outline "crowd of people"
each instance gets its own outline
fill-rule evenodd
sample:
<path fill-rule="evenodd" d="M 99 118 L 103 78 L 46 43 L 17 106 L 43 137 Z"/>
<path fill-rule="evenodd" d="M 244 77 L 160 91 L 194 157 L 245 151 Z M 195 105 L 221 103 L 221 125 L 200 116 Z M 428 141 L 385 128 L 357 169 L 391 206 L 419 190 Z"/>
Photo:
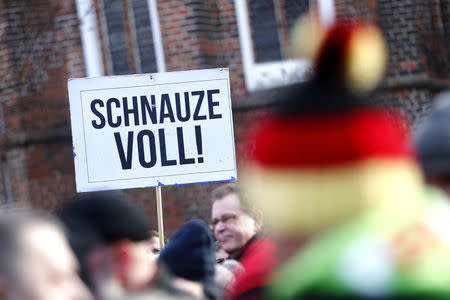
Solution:
<path fill-rule="evenodd" d="M 157 231 L 150 227 L 148 216 L 121 193 L 105 192 L 89 193 L 78 196 L 54 216 L 24 209 L 0 211 L 0 299 L 21 300 L 222 299 L 450 299 L 450 92 L 439 94 L 433 101 L 433 108 L 415 138 L 402 126 L 404 118 L 390 109 L 370 106 L 366 100 L 382 76 L 386 57 L 382 35 L 375 26 L 363 23 L 335 24 L 332 28 L 308 30 L 317 25 L 313 19 L 300 21 L 294 33 L 299 41 L 309 40 L 317 49 L 296 48 L 300 53 L 307 51 L 314 63 L 314 76 L 309 81 L 288 87 L 266 118 L 254 123 L 248 132 L 249 150 L 240 182 L 219 185 L 211 194 L 211 225 L 199 220 L 188 221 L 162 246 Z M 316 32 L 314 37 L 297 37 L 304 33 Z"/>

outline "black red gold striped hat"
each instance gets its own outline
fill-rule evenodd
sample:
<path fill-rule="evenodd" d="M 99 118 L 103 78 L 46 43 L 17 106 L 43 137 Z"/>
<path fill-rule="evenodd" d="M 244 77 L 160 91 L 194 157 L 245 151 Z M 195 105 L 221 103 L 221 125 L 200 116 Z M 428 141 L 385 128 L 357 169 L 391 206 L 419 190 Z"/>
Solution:
<path fill-rule="evenodd" d="M 367 105 L 367 96 L 377 85 L 383 75 L 387 57 L 383 37 L 379 29 L 374 25 L 363 22 L 355 22 L 351 24 L 337 23 L 323 32 L 313 55 L 314 75 L 310 81 L 290 86 L 277 101 L 277 105 L 269 116 L 255 124 L 248 132 L 247 141 L 251 146 L 248 154 L 249 160 L 241 173 L 243 197 L 262 211 L 266 227 L 276 233 L 289 234 L 310 234 L 337 224 L 372 209 L 400 208 L 411 205 L 419 196 L 421 188 L 421 177 L 409 132 L 405 130 L 403 117 L 395 112 Z M 308 30 L 295 28 L 293 32 L 308 32 Z M 309 39 L 296 37 L 304 42 Z M 304 25 L 304 19 L 299 24 Z"/>

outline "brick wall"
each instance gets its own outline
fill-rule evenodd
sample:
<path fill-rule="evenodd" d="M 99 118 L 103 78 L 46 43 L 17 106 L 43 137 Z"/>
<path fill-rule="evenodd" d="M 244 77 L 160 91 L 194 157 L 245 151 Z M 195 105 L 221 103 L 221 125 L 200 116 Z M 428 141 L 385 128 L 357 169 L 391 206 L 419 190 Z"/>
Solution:
<path fill-rule="evenodd" d="M 159 1 L 158 4 L 166 65 L 168 71 L 186 70 L 193 69 L 226 67 L 230 68 L 231 75 L 232 99 L 246 95 L 243 74 L 238 32 L 234 10 L 234 0 L 226 0 L 208 1 L 188 0 L 184 1 L 176 0 Z"/>
<path fill-rule="evenodd" d="M 336 13 L 336 17 L 341 20 L 345 20 L 349 22 L 358 19 L 363 19 L 373 21 L 377 20 L 377 15 L 376 8 L 379 1 L 373 0 L 339 0 L 335 1 Z"/>
<path fill-rule="evenodd" d="M 427 1 L 421 0 L 420 3 L 421 9 L 418 14 L 418 35 L 423 41 L 421 44 L 421 49 L 424 55 L 424 70 L 427 74 L 429 76 L 436 79 L 448 79 L 450 76 L 450 23 L 449 19 L 450 13 L 450 1 L 435 0 Z"/>
<path fill-rule="evenodd" d="M 0 86 L 0 115 L 1 163 L 1 184 L 0 202 L 24 201 L 46 209 L 53 210 L 67 197 L 74 192 L 74 177 L 72 157 L 72 147 L 70 142 L 69 111 L 66 87 L 68 77 L 84 77 L 85 70 L 75 4 L 71 1 L 36 0 L 38 1 L 0 1 L 1 13 L 0 21 L 2 40 L 0 52 L 0 66 L 2 73 L 6 75 Z"/>
<path fill-rule="evenodd" d="M 85 70 L 75 5 L 74 1 L 39 0 L 35 1 L 0 1 L 2 12 L 0 22 L 5 43 L 0 45 L 0 68 L 7 77 L 2 82 L 0 98 L 3 125 L 0 129 L 2 148 L 0 195 L 1 202 L 22 201 L 54 212 L 75 194 L 73 159 L 69 123 L 69 111 L 66 87 L 68 77 L 85 77 Z M 242 73 L 242 65 L 233 4 L 233 0 L 223 1 L 160 1 L 158 5 L 163 38 L 165 59 L 168 71 L 206 68 L 227 67 L 231 68 L 232 99 L 238 98 L 246 93 Z M 219 184 L 197 184 L 174 187 L 164 187 L 162 191 L 165 225 L 169 236 L 186 221 L 195 217 L 208 221 L 210 213 L 209 192 Z M 131 189 L 123 191 L 147 211 L 155 229 L 156 225 L 155 189 Z"/>
<path fill-rule="evenodd" d="M 421 58 L 422 53 L 420 45 L 421 41 L 419 37 L 419 30 L 417 22 L 419 14 L 424 9 L 417 4 L 415 0 L 399 1 L 383 1 L 378 1 L 377 8 L 379 16 L 379 23 L 385 35 L 386 40 L 388 44 L 389 62 L 388 76 L 395 76 L 411 74 L 415 74 L 423 72 L 424 67 Z"/>
<path fill-rule="evenodd" d="M 359 1 L 351 0 L 341 0 L 336 2 L 338 18 L 352 21 L 356 17 L 362 18 L 377 23 L 382 30 L 387 43 L 389 55 L 388 68 L 385 80 L 382 85 L 383 91 L 372 100 L 380 104 L 390 106 L 400 110 L 406 116 L 407 126 L 411 126 L 413 130 L 419 128 L 431 105 L 431 100 L 437 91 L 445 87 L 450 88 L 450 49 L 448 44 L 450 32 L 448 29 L 449 1 L 431 0 L 380 0 L 376 1 L 370 0 Z"/>

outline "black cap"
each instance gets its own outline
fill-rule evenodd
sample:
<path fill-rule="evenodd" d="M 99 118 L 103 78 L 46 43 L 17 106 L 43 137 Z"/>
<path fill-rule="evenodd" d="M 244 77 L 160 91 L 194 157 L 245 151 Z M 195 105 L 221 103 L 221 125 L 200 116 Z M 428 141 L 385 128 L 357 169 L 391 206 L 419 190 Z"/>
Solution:
<path fill-rule="evenodd" d="M 69 242 L 80 262 L 81 274 L 83 280 L 90 285 L 86 267 L 86 253 L 97 245 L 110 244 L 121 240 L 140 241 L 148 239 L 150 235 L 150 229 L 149 220 L 145 212 L 133 204 L 121 194 L 110 192 L 99 192 L 95 193 L 89 193 L 78 197 L 61 211 L 59 215 L 67 230 Z"/>
<path fill-rule="evenodd" d="M 79 197 L 61 211 L 60 216 L 62 220 L 68 228 L 70 234 L 80 231 L 89 230 L 90 235 L 95 235 L 98 243 L 110 243 L 125 239 L 133 241 L 139 241 L 148 239 L 150 234 L 149 220 L 145 212 L 136 206 L 122 195 L 106 193 L 91 193 Z M 76 227 L 81 225 L 81 228 Z"/>

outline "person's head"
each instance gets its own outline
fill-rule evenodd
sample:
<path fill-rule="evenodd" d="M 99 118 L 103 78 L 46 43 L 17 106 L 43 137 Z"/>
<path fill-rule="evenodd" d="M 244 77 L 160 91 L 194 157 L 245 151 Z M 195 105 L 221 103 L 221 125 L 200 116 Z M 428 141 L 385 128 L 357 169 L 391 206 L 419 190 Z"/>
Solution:
<path fill-rule="evenodd" d="M 122 195 L 110 193 L 92 193 L 79 197 L 65 208 L 59 215 L 69 230 L 69 240 L 77 255 L 83 268 L 84 279 L 88 282 L 95 294 L 101 299 L 114 299 L 122 296 L 129 292 L 141 290 L 148 286 L 156 271 L 156 264 L 148 259 L 149 248 L 148 241 L 150 234 L 148 218 L 144 212 L 129 201 Z"/>
<path fill-rule="evenodd" d="M 197 220 L 193 220 L 188 222 L 179 229 L 170 240 L 170 241 L 162 250 L 158 259 L 159 262 L 162 263 L 175 278 L 175 284 L 178 279 L 182 279 L 182 286 L 194 287 L 196 282 L 197 286 L 206 289 L 204 294 L 208 295 L 209 289 L 214 284 L 215 266 L 216 262 L 215 257 L 214 237 L 212 233 L 203 221 Z M 192 294 L 199 297 L 203 295 L 193 292 Z"/>
<path fill-rule="evenodd" d="M 0 299 L 17 300 L 59 300 L 90 299 L 90 295 L 87 289 L 78 276 L 78 264 L 59 224 L 52 217 L 29 212 L 17 212 L 7 215 L 5 211 L 0 217 Z"/>
<path fill-rule="evenodd" d="M 425 120 L 419 133 L 416 142 L 420 161 L 425 175 L 426 181 L 430 184 L 440 187 L 450 196 L 450 90 L 438 95 L 433 102 L 433 106 L 429 115 Z"/>
<path fill-rule="evenodd" d="M 261 228 L 261 220 L 257 213 L 240 200 L 239 191 L 237 187 L 234 183 L 230 183 L 217 187 L 212 193 L 212 223 L 216 239 L 220 244 L 224 251 L 228 253 L 231 257 L 235 257 L 245 245 Z"/>
<path fill-rule="evenodd" d="M 220 264 L 224 262 L 228 257 L 229 256 L 224 250 L 218 241 L 216 241 L 215 244 L 215 250 L 216 258 L 216 262 Z"/>

